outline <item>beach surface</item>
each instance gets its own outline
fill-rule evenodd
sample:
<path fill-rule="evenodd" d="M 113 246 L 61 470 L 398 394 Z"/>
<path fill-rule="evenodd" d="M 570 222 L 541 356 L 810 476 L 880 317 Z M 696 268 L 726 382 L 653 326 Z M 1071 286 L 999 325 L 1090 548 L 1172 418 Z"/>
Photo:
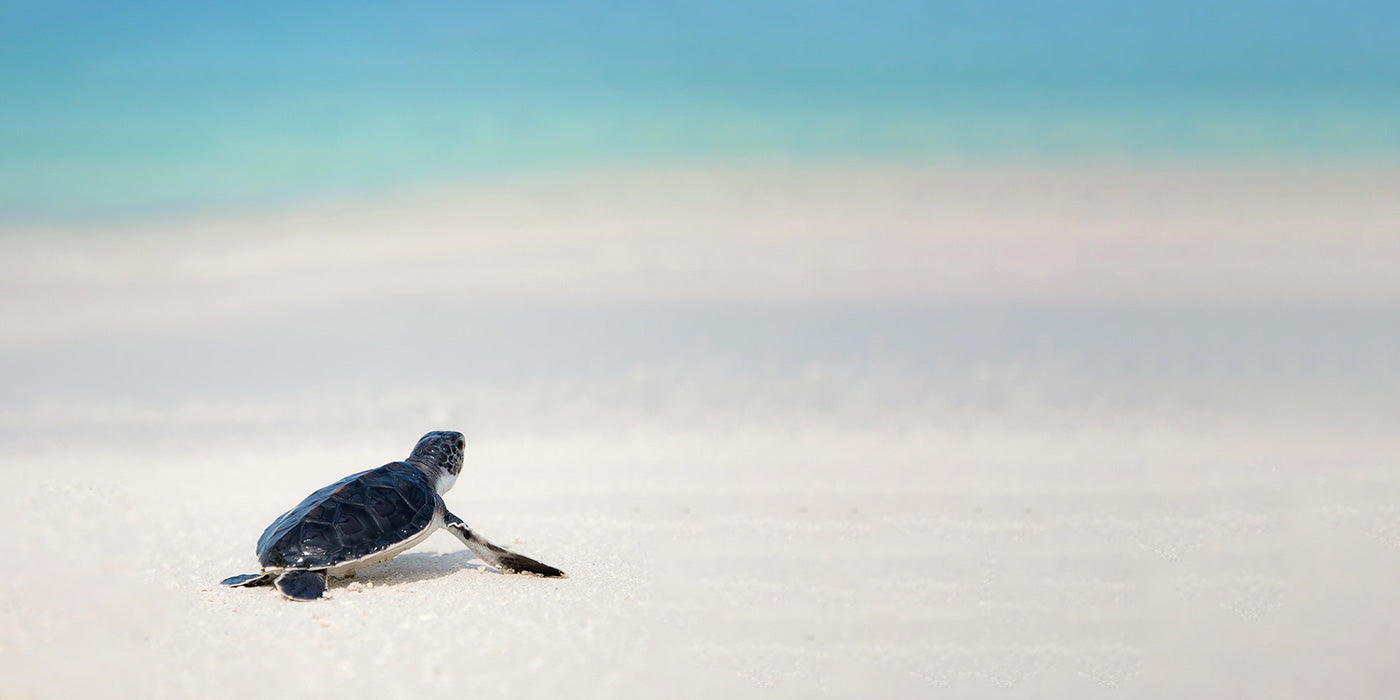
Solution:
<path fill-rule="evenodd" d="M 101 224 L 9 225 L 0 235 L 0 502 L 8 532 L 0 541 L 0 698 L 242 697 L 270 693 L 392 697 L 1067 697 L 1387 697 L 1400 679 L 1400 433 L 1400 171 L 1379 167 L 839 168 L 622 170 L 494 180 L 381 197 Z M 264 527 L 310 492 L 347 474 L 405 457 L 418 437 L 433 428 L 465 432 L 468 459 L 447 505 L 487 538 L 568 571 L 563 581 L 498 574 L 445 533 L 331 588 L 325 601 L 296 605 L 265 589 L 222 589 L 219 579 L 255 570 L 254 544 Z"/>

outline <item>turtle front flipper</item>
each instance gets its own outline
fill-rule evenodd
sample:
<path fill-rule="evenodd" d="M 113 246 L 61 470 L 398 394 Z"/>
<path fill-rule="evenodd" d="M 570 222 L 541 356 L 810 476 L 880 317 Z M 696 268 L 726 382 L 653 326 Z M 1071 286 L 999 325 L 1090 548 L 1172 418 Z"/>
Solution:
<path fill-rule="evenodd" d="M 444 526 L 460 540 L 478 557 L 487 564 L 506 573 L 523 573 L 552 578 L 563 578 L 567 575 L 561 570 L 525 556 L 511 552 L 489 542 L 475 533 L 459 518 L 451 513 L 446 513 Z"/>
<path fill-rule="evenodd" d="M 326 588 L 327 582 L 327 577 L 324 570 L 291 570 L 279 575 L 273 585 L 289 600 L 302 601 L 311 601 L 321 598 Z"/>
<path fill-rule="evenodd" d="M 271 585 L 274 575 L 270 573 L 264 573 L 260 574 L 249 574 L 233 576 L 221 581 L 221 585 L 232 587 L 249 587 Z"/>

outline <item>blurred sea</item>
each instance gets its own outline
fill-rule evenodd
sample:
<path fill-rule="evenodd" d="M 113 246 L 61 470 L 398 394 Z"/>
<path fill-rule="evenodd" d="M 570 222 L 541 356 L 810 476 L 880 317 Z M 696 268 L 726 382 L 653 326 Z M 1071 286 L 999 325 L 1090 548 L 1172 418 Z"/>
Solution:
<path fill-rule="evenodd" d="M 1400 4 L 1317 0 L 1126 3 L 1103 0 L 976 2 L 726 2 L 654 4 L 623 0 L 614 2 L 468 3 L 326 3 L 6 2 L 0 14 L 0 221 L 89 219 L 251 206 L 312 196 L 347 196 L 511 173 L 683 163 L 1110 161 L 1393 162 L 1400 149 Z"/>

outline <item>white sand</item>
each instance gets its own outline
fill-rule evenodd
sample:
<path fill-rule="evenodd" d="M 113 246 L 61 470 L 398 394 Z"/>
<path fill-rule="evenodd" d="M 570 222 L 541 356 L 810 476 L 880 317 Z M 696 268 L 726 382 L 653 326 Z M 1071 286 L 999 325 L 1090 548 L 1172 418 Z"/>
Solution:
<path fill-rule="evenodd" d="M 976 697 L 1388 697 L 1400 683 L 1400 479 L 1400 173 L 1383 170 L 844 170 L 587 174 L 266 213 L 60 231 L 10 230 L 0 240 L 0 504 L 10 535 L 0 542 L 0 697 L 241 697 L 267 692 L 386 697 L 943 696 Z M 484 535 L 570 572 L 559 582 L 487 571 L 445 532 L 312 604 L 289 604 L 267 589 L 223 590 L 216 581 L 255 568 L 252 546 L 265 524 L 310 491 L 352 471 L 403 457 L 421 432 L 445 426 L 469 434 L 468 467 L 447 502 Z"/>

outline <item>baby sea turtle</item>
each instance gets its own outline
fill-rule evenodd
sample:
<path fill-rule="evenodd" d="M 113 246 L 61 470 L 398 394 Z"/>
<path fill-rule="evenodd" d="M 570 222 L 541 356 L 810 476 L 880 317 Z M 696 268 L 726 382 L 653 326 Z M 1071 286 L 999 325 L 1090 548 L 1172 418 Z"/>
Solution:
<path fill-rule="evenodd" d="M 421 542 L 439 528 L 447 528 L 485 563 L 507 573 L 525 573 L 548 577 L 565 577 L 563 571 L 489 543 L 467 527 L 461 519 L 447 510 L 441 495 L 450 489 L 462 469 L 465 444 L 463 434 L 452 431 L 434 431 L 420 439 L 408 459 L 354 474 L 315 492 L 270 524 L 257 543 L 257 552 L 263 573 L 234 576 L 222 581 L 222 585 L 239 587 L 273 585 L 288 599 L 302 601 L 319 599 L 325 590 L 328 576 L 345 577 L 364 567 L 383 562 Z"/>

